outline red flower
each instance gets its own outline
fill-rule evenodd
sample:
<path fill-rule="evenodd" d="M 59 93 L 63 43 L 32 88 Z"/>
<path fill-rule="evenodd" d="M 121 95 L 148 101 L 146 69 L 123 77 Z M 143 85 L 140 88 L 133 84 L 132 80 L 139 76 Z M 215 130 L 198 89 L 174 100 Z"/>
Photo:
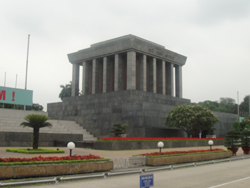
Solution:
<path fill-rule="evenodd" d="M 51 157 L 52 156 L 46 157 L 42 157 L 42 156 L 30 158 L 0 158 L 0 162 L 22 162 L 39 161 L 52 161 L 69 160 L 80 160 L 97 159 L 101 159 L 101 157 L 99 156 L 97 156 L 89 154 L 90 155 L 74 155 L 70 157 L 71 156 L 55 157 L 57 156 Z"/>

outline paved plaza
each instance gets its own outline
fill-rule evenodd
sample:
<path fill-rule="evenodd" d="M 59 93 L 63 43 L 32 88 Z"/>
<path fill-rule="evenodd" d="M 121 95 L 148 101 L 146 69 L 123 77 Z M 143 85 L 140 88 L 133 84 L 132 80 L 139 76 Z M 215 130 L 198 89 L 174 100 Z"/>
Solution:
<path fill-rule="evenodd" d="M 99 150 L 80 148 L 74 148 L 72 154 L 75 155 L 73 154 L 82 155 L 88 155 L 90 154 L 97 155 L 104 158 L 126 158 L 130 157 L 134 155 L 145 153 L 157 152 L 160 150 L 156 149 L 136 150 L 115 151 Z M 18 153 L 6 152 L 6 147 L 0 147 L 0 156 L 1 158 L 12 157 L 33 157 L 41 155 L 42 156 L 65 156 L 69 155 L 69 151 L 67 147 L 46 147 L 46 148 L 51 149 L 55 149 L 60 148 L 58 149 L 63 150 L 66 152 L 63 154 L 26 154 Z M 175 148 L 164 148 L 163 147 L 162 152 L 167 151 L 181 151 L 206 149 L 210 149 L 209 145 L 206 147 L 195 147 Z M 237 156 L 243 155 L 243 153 L 242 149 L 238 149 Z M 213 146 L 213 148 L 227 149 L 223 146 Z M 12 147 L 14 148 L 25 148 L 23 147 Z M 12 148 L 11 147 L 7 147 L 10 148 Z"/>

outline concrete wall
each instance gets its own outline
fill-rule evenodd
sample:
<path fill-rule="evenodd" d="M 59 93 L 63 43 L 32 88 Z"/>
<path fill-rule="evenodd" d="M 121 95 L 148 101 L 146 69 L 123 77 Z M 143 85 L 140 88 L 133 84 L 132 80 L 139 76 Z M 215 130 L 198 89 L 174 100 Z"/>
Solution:
<path fill-rule="evenodd" d="M 237 114 L 233 114 L 221 112 L 213 112 L 215 115 L 219 117 L 219 121 L 214 125 L 216 129 L 214 132 L 214 134 L 218 137 L 224 137 L 226 136 L 226 132 L 231 128 L 233 123 L 236 121 L 238 121 L 238 116 Z"/>
<path fill-rule="evenodd" d="M 135 142 L 130 141 L 128 142 L 95 142 L 94 145 L 94 149 L 107 150 L 129 150 L 148 149 L 158 149 L 157 145 L 158 141 L 141 141 Z M 164 145 L 164 148 L 174 148 L 191 147 L 204 146 L 208 146 L 208 141 L 206 140 L 194 140 L 190 141 L 163 141 Z M 214 146 L 219 145 L 224 145 L 224 140 L 214 140 Z"/>
<path fill-rule="evenodd" d="M 48 113 L 47 112 L 39 111 L 28 111 L 20 110 L 6 109 L 0 108 L 0 117 L 15 117 L 24 118 L 26 115 L 31 114 L 39 114 L 48 115 Z"/>

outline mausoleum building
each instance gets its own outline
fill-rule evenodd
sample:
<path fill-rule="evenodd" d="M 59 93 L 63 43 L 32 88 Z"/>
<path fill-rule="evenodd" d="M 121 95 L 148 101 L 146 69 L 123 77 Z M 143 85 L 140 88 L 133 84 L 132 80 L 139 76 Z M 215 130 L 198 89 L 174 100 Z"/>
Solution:
<path fill-rule="evenodd" d="M 190 100 L 183 98 L 182 87 L 182 67 L 186 62 L 186 57 L 175 52 L 168 50 L 163 46 L 133 35 L 132 34 L 93 44 L 88 48 L 72 53 L 68 54 L 69 61 L 72 65 L 72 97 L 65 98 L 63 102 L 48 104 L 48 110 L 49 116 L 53 119 L 62 119 L 75 120 L 91 133 L 98 137 L 109 136 L 111 135 L 109 131 L 114 123 L 129 124 L 128 136 L 144 136 L 148 137 L 161 136 L 183 136 L 183 132 L 177 129 L 170 129 L 165 126 L 165 118 L 172 108 L 185 103 L 190 103 Z M 80 78 L 82 84 L 80 85 Z"/>

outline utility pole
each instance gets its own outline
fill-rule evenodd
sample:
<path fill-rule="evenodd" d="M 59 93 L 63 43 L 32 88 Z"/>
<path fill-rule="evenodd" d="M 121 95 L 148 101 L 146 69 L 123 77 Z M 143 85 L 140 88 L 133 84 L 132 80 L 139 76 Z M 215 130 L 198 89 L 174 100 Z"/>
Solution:
<path fill-rule="evenodd" d="M 27 81 L 28 67 L 28 62 L 29 50 L 29 46 L 30 34 L 28 34 L 28 41 L 27 50 L 27 54 L 26 67 L 26 71 L 25 84 L 25 90 L 27 90 Z M 24 110 L 26 110 L 26 105 L 24 105 Z"/>

